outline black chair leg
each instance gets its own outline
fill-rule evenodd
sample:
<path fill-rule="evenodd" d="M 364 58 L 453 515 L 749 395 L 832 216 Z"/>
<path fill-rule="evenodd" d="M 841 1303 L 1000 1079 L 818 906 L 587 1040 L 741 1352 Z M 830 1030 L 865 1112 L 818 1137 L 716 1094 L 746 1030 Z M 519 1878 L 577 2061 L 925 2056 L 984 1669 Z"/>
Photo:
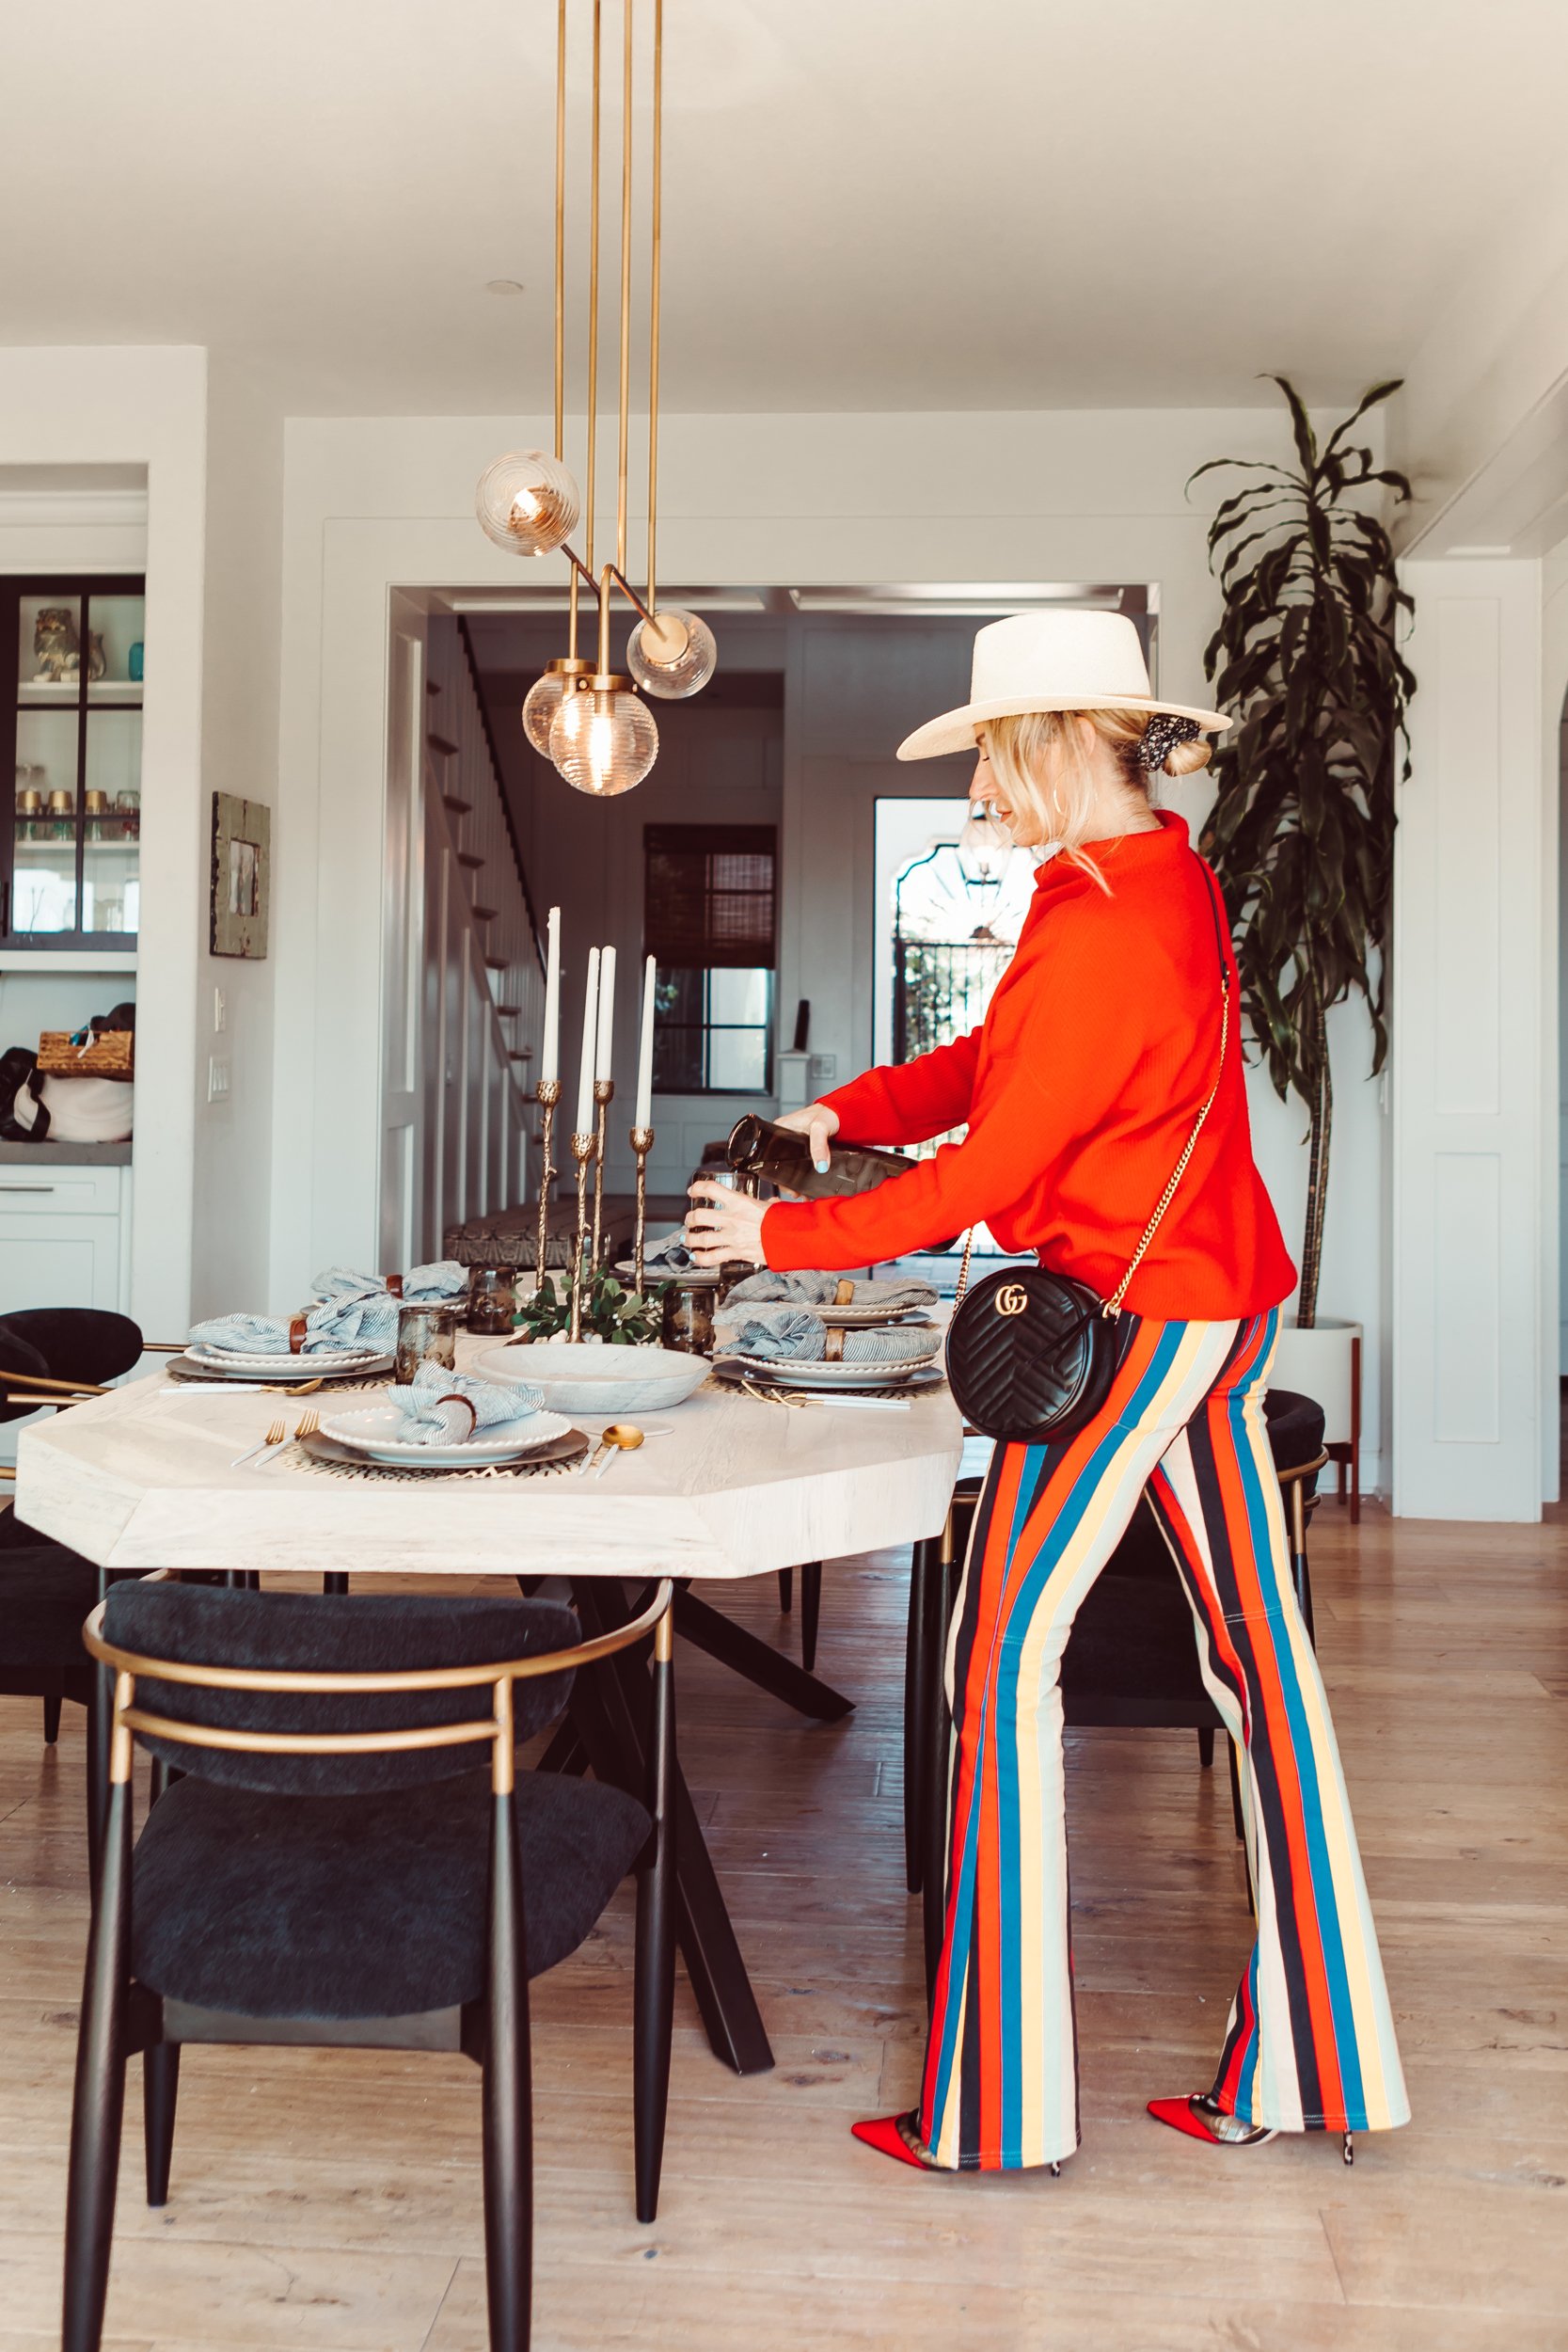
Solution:
<path fill-rule="evenodd" d="M 487 1971 L 487 2034 L 483 2080 L 483 2194 L 490 2352 L 529 2352 L 531 2322 L 532 2192 L 531 2056 L 521 1871 L 514 1797 L 507 1792 L 493 1798 Z"/>
<path fill-rule="evenodd" d="M 675 1771 L 673 1670 L 668 1629 L 660 1629 L 651 1677 L 648 1806 L 655 1822 L 651 1851 L 640 1877 L 638 1892 L 634 2051 L 634 2123 L 636 2210 L 639 2221 L 650 2225 L 657 2217 L 666 2124 L 671 2064 L 675 1941 Z"/>
<path fill-rule="evenodd" d="M 793 1604 L 793 1568 L 786 1567 L 778 1571 L 779 1603 L 782 1613 L 790 1613 Z"/>
<path fill-rule="evenodd" d="M 54 1745 L 57 1742 L 62 1708 L 62 1692 L 55 1691 L 44 1694 L 42 1702 L 43 1711 L 43 1738 L 46 1745 Z"/>
<path fill-rule="evenodd" d="M 1227 1756 L 1235 1833 L 1237 1839 L 1244 1842 L 1245 1831 L 1237 1752 L 1234 1741 L 1227 1740 Z"/>
<path fill-rule="evenodd" d="M 350 1588 L 348 1572 L 325 1572 L 323 1578 L 323 1592 L 325 1597 L 347 1597 Z"/>
<path fill-rule="evenodd" d="M 952 1721 L 945 1692 L 945 1664 L 948 1624 L 956 1594 L 957 1569 L 939 1557 L 930 1576 L 927 1601 L 929 1621 L 926 1649 L 927 1690 L 923 1713 L 927 1727 L 920 1807 L 923 1843 L 922 1879 L 924 1950 L 928 1998 L 933 1994 L 944 1934 L 947 1866 L 948 1788 L 952 1738 Z"/>
<path fill-rule="evenodd" d="M 90 1930 L 78 2038 L 68 2180 L 62 2352 L 97 2352 L 102 2338 L 113 2228 L 124 2096 L 127 1994 L 130 1957 L 131 1789 L 129 1779 L 115 1784 L 106 1810 L 97 1900 Z"/>
<path fill-rule="evenodd" d="M 814 1670 L 816 1656 L 822 1581 L 822 1565 L 819 1561 L 800 1564 L 801 1615 L 801 1651 L 802 1664 L 808 1672 Z"/>
<path fill-rule="evenodd" d="M 1205 1725 L 1197 1728 L 1197 1740 L 1201 1770 L 1209 1770 L 1212 1767 L 1214 1752 L 1214 1726 Z"/>
<path fill-rule="evenodd" d="M 161 2042 L 150 2045 L 143 2054 L 144 2145 L 148 2205 L 160 2208 L 167 2202 L 179 2081 L 180 2049 L 177 2043 Z"/>
<path fill-rule="evenodd" d="M 926 1716 L 928 1695 L 927 1645 L 930 1621 L 929 1588 L 938 1572 L 938 1545 L 931 1539 L 917 1541 L 912 1548 L 906 1650 L 903 1783 L 907 1889 L 912 1894 L 920 1892 L 925 1851 L 922 1804 L 928 1730 Z"/>
<path fill-rule="evenodd" d="M 96 1665 L 89 1673 L 87 1715 L 86 1796 L 88 1858 L 92 1899 L 96 1904 L 108 1798 L 109 1746 L 112 1728 L 113 1677 L 110 1669 Z"/>

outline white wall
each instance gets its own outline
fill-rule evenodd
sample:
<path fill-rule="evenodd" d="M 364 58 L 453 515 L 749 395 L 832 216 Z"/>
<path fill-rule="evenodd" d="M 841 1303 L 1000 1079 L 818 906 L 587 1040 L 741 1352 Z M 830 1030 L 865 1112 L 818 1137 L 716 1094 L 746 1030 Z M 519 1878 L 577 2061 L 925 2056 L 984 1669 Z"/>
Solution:
<path fill-rule="evenodd" d="M 274 1301 L 297 1295 L 316 1264 L 374 1252 L 377 901 L 356 883 L 379 856 L 385 728 L 388 596 L 394 584 L 532 586 L 545 575 L 491 548 L 472 521 L 473 483 L 497 452 L 548 437 L 543 419 L 290 420 L 285 436 L 284 613 L 276 933 L 278 953 L 272 1199 Z M 669 417 L 661 430 L 660 568 L 665 580 L 727 583 L 1109 580 L 1156 582 L 1161 594 L 1160 664 L 1165 687 L 1196 695 L 1216 601 L 1203 546 L 1209 503 L 1187 503 L 1182 487 L 1193 468 L 1214 454 L 1278 455 L 1286 445 L 1276 413 L 1249 410 L 1022 414 Z M 1339 1023 L 1338 1162 L 1327 1239 L 1322 1311 L 1364 1321 L 1373 1365 L 1383 1343 L 1378 1301 L 1383 1145 L 1376 1089 L 1361 1081 L 1366 1029 L 1354 1009 Z M 1302 1193 L 1301 1118 L 1255 1087 L 1259 1154 L 1291 1231 Z M 839 947 L 824 968 L 803 896 L 786 901 L 782 1003 L 800 992 L 821 1000 L 823 969 L 837 974 Z M 823 1008 L 841 1042 L 813 1031 L 821 1050 L 869 1051 L 869 1023 L 839 978 Z M 1378 1477 L 1377 1381 L 1369 1381 L 1366 1479 Z M 803 925 L 791 958 L 789 924 Z"/>
<path fill-rule="evenodd" d="M 283 474 L 281 418 L 235 363 L 214 361 L 210 382 L 207 444 L 207 510 L 210 520 L 202 672 L 201 786 L 197 812 L 198 872 L 188 1076 L 193 1127 L 192 1312 L 198 1317 L 237 1306 L 263 1308 L 271 1297 L 268 1266 L 276 945 L 263 961 L 210 955 L 209 887 L 212 793 L 218 789 L 273 806 L 277 792 Z M 216 1055 L 229 1062 L 230 1092 L 209 1101 L 209 1061 Z M 214 1030 L 214 990 L 225 999 L 225 1029 Z M 279 853 L 275 812 L 272 854 Z"/>
<path fill-rule="evenodd" d="M 175 1337 L 185 1329 L 190 1301 L 194 1138 L 190 1083 L 198 944 L 206 417 L 206 354 L 196 348 L 0 348 L 0 467 L 146 469 L 147 673 L 144 704 L 141 901 L 143 949 L 138 976 L 138 1060 L 131 1309 L 150 1335 Z"/>

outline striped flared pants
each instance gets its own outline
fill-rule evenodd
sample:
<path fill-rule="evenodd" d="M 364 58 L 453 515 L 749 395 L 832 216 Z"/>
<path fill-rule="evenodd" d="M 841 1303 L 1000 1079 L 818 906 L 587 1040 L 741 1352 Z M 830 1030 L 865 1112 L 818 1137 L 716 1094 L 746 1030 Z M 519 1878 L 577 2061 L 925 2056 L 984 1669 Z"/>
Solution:
<path fill-rule="evenodd" d="M 946 1662 L 954 1727 L 945 1926 L 920 2106 L 920 2133 L 941 2167 L 985 2169 L 1039 2166 L 1069 2156 L 1078 2144 L 1076 2043 L 1070 1957 L 1059 1668 L 1077 1609 L 1121 1537 L 1146 1485 L 1191 1601 L 1202 1677 L 1238 1750 L 1258 1935 L 1236 1994 L 1212 2091 L 1222 2108 L 1245 2122 L 1290 2131 L 1373 2129 L 1403 2123 L 1409 2113 L 1384 1979 L 1326 1697 L 1291 1580 L 1287 1532 L 1261 1409 L 1277 1319 L 1273 1313 L 1237 1324 L 1120 1319 L 1118 1370 L 1095 1421 L 1064 1441 L 997 1446 L 975 1519 Z"/>

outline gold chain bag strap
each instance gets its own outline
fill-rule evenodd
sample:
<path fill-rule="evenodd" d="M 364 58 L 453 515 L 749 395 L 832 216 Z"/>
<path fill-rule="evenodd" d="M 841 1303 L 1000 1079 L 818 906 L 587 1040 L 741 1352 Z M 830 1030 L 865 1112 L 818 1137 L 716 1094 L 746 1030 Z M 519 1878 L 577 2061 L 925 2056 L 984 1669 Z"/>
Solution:
<path fill-rule="evenodd" d="M 1177 1192 L 1218 1092 L 1227 1055 L 1230 1007 L 1229 974 L 1216 885 L 1204 869 L 1218 949 L 1222 1009 L 1220 1049 L 1215 1079 L 1160 1199 L 1112 1295 L 1103 1301 L 1089 1286 L 1043 1267 L 1006 1268 L 969 1287 L 974 1228 L 967 1234 L 945 1349 L 946 1374 L 955 1400 L 971 1426 L 998 1440 L 1037 1442 L 1069 1436 L 1098 1413 L 1110 1389 L 1117 1364 L 1117 1325 L 1127 1290 Z"/>

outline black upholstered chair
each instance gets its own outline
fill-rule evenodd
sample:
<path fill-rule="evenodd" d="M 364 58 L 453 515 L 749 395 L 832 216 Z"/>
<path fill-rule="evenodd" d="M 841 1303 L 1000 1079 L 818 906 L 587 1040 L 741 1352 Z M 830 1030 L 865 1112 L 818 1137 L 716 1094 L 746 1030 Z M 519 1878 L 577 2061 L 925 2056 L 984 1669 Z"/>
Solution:
<path fill-rule="evenodd" d="M 1080 1607 L 1062 1662 L 1063 1716 L 1067 1727 L 1192 1727 L 1197 1734 L 1200 1766 L 1212 1765 L 1214 1732 L 1224 1724 L 1200 1676 L 1191 1609 L 1167 1547 L 1145 1496 L 1116 1551 Z M 942 1677 L 945 1638 L 982 1482 L 960 1480 L 943 1535 L 917 1549 L 911 1578 L 906 1678 L 905 1811 L 907 1879 L 911 1892 L 922 1892 L 928 1979 L 940 1955 L 945 1853 L 945 1785 L 951 1726 Z M 1271 1390 L 1264 1402 L 1274 1466 L 1286 1502 L 1294 1588 L 1310 1634 L 1314 1624 L 1305 1535 L 1323 1463 L 1323 1410 L 1309 1397 Z M 1237 1833 L 1243 1834 L 1235 1756 L 1227 1746 Z"/>
<path fill-rule="evenodd" d="M 668 2090 L 673 1959 L 673 1696 L 669 1584 L 626 1627 L 584 1643 L 574 1613 L 556 1601 L 287 1596 L 193 1587 L 157 1579 L 117 1584 L 88 1627 L 88 1647 L 116 1674 L 110 1798 L 81 2010 L 68 2192 L 63 2352 L 96 2352 L 103 2328 L 127 2059 L 142 2053 L 148 2202 L 167 2197 L 181 2048 L 189 2042 L 460 2049 L 481 2064 L 489 2341 L 494 2352 L 526 2352 L 530 2333 L 531 2193 L 528 1981 L 577 1948 L 628 1867 L 639 1867 L 634 2057 L 637 2208 L 643 2221 L 656 2212 Z M 650 1804 L 607 1785 L 515 1768 L 515 1744 L 561 1713 L 576 1667 L 653 1637 Z M 152 1751 L 155 1799 L 133 1852 L 131 1775 L 134 1740 Z"/>
<path fill-rule="evenodd" d="M 0 1693 L 42 1698 L 45 1743 L 54 1744 L 64 1699 L 87 1708 L 89 1721 L 89 1746 L 104 1760 L 102 1741 L 93 1742 L 100 1677 L 81 1646 L 82 1622 L 106 1588 L 106 1580 L 92 1563 L 19 1521 L 14 1510 L 0 1511 Z M 62 1409 L 132 1368 L 142 1354 L 142 1334 L 134 1321 L 115 1313 L 88 1310 L 25 1311 L 0 1319 L 0 1422 L 19 1420 L 43 1407 Z M 102 1770 L 88 1772 L 89 1834 L 96 1837 Z"/>

